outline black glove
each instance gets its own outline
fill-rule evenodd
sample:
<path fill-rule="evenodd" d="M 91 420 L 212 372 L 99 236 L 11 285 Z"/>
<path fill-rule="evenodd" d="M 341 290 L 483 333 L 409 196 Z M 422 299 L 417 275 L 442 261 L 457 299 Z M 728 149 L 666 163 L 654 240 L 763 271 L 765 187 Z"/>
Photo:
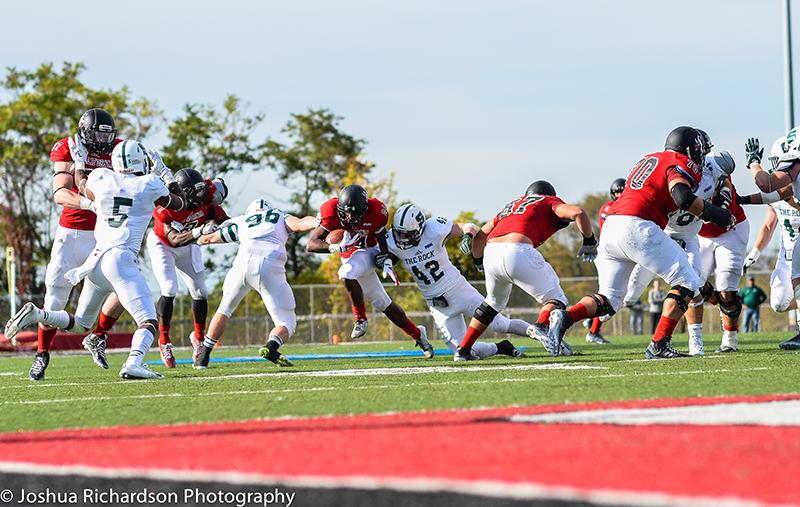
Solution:
<path fill-rule="evenodd" d="M 721 208 L 728 209 L 733 199 L 733 196 L 730 187 L 723 187 L 718 194 L 719 205 Z"/>
<path fill-rule="evenodd" d="M 745 144 L 745 151 L 747 159 L 747 165 L 748 169 L 752 163 L 760 163 L 763 156 L 764 148 L 760 147 L 758 138 L 749 138 Z"/>
<path fill-rule="evenodd" d="M 477 270 L 482 273 L 484 272 L 483 257 L 477 258 L 473 257 L 473 261 Z"/>

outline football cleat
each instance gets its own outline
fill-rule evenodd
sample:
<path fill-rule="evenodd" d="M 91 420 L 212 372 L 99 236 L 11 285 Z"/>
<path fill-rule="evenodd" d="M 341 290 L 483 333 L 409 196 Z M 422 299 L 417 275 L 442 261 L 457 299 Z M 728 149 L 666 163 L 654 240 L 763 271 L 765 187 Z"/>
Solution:
<path fill-rule="evenodd" d="M 531 338 L 539 341 L 543 344 L 547 341 L 548 325 L 535 323 L 526 328 L 526 334 Z"/>
<path fill-rule="evenodd" d="M 280 367 L 293 367 L 294 365 L 289 359 L 278 351 L 272 352 L 265 346 L 259 349 L 259 355 L 265 359 L 275 364 Z"/>
<path fill-rule="evenodd" d="M 470 348 L 471 349 L 467 349 L 460 347 L 458 347 L 454 355 L 454 360 L 455 362 L 475 360 L 479 360 L 480 358 L 476 352 Z"/>
<path fill-rule="evenodd" d="M 689 336 L 689 343 L 688 341 L 689 349 L 689 356 L 704 356 L 704 346 L 703 342 L 702 337 L 695 337 Z"/>
<path fill-rule="evenodd" d="M 420 331 L 420 337 L 416 341 L 416 345 L 423 351 L 425 358 L 430 359 L 434 357 L 435 353 L 432 344 L 428 341 L 427 336 L 426 328 L 421 325 L 417 326 Z"/>
<path fill-rule="evenodd" d="M 550 312 L 549 323 L 550 323 L 547 335 L 547 338 L 544 343 L 545 349 L 554 357 L 559 355 L 563 337 L 569 326 L 567 323 L 568 316 L 566 312 L 562 310 L 557 309 Z"/>
<path fill-rule="evenodd" d="M 199 347 L 197 357 L 194 361 L 193 366 L 194 369 L 203 369 L 207 368 L 210 360 L 210 355 L 213 349 L 214 348 L 206 347 L 205 343 L 201 343 Z"/>
<path fill-rule="evenodd" d="M 351 333 L 351 338 L 354 339 L 360 338 L 366 334 L 368 327 L 368 320 L 364 319 L 362 320 L 357 320 L 354 324 L 353 329 Z"/>
<path fill-rule="evenodd" d="M 611 343 L 610 341 L 604 338 L 601 334 L 597 333 L 591 333 L 587 333 L 587 334 L 585 339 L 587 343 L 601 344 L 602 345 Z"/>
<path fill-rule="evenodd" d="M 176 368 L 176 361 L 173 352 L 173 348 L 171 343 L 164 344 L 159 344 L 160 355 L 163 363 L 168 369 Z"/>
<path fill-rule="evenodd" d="M 192 356 L 193 362 L 196 362 L 199 352 L 199 348 L 202 341 L 196 338 L 194 331 L 192 331 L 189 336 L 189 337 L 193 350 Z"/>
<path fill-rule="evenodd" d="M 95 364 L 104 369 L 108 369 L 109 365 L 106 356 L 106 342 L 107 338 L 106 334 L 98 335 L 91 333 L 85 337 L 82 343 L 84 348 L 89 351 Z"/>
<path fill-rule="evenodd" d="M 129 365 L 125 364 L 121 369 L 119 373 L 120 377 L 127 380 L 164 379 L 163 375 L 153 371 L 147 365 Z"/>
<path fill-rule="evenodd" d="M 565 356 L 572 356 L 574 352 L 573 351 L 572 347 L 564 340 L 562 340 L 561 345 L 560 351 L 560 355 Z"/>
<path fill-rule="evenodd" d="M 718 353 L 729 353 L 738 352 L 738 347 L 731 345 L 727 344 L 725 345 L 721 345 L 717 348 L 715 352 Z"/>
<path fill-rule="evenodd" d="M 508 340 L 503 340 L 496 343 L 497 349 L 497 354 L 504 355 L 516 358 L 524 357 L 524 353 L 522 350 L 518 349 Z"/>
<path fill-rule="evenodd" d="M 678 351 L 672 346 L 670 337 L 657 342 L 651 341 L 644 353 L 646 359 L 668 359 L 684 357 L 688 357 L 688 354 Z"/>
<path fill-rule="evenodd" d="M 49 364 L 50 357 L 49 352 L 38 352 L 35 356 L 34 361 L 29 371 L 29 376 L 30 380 L 35 381 L 39 381 L 45 379 L 45 371 Z"/>
<path fill-rule="evenodd" d="M 800 350 L 800 333 L 792 338 L 784 341 L 780 342 L 779 347 L 783 350 Z"/>
<path fill-rule="evenodd" d="M 26 327 L 37 322 L 38 322 L 41 310 L 32 303 L 28 302 L 23 305 L 11 319 L 7 322 L 4 330 L 4 334 L 7 339 L 13 341 L 19 332 Z"/>

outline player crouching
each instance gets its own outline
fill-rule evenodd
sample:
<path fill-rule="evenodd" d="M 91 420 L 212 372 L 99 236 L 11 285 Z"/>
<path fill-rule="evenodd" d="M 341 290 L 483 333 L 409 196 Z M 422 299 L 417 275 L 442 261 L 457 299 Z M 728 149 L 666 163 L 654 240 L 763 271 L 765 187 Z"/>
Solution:
<path fill-rule="evenodd" d="M 412 204 L 405 204 L 395 211 L 391 233 L 386 241 L 392 262 L 402 261 L 405 268 L 413 274 L 418 287 L 425 298 L 432 316 L 449 349 L 454 353 L 466 332 L 465 317 L 470 317 L 483 301 L 483 296 L 474 288 L 451 262 L 444 244 L 451 238 L 462 238 L 467 254 L 473 237 L 478 231 L 477 225 L 454 223 L 442 217 L 426 219 L 423 212 Z M 477 342 L 473 345 L 473 350 L 480 359 L 500 354 L 516 357 L 522 356 L 522 352 L 506 339 L 497 343 Z M 499 314 L 489 328 L 498 333 L 511 333 L 525 337 L 529 324 L 522 320 L 508 318 Z"/>
<path fill-rule="evenodd" d="M 178 290 L 178 275 L 184 281 L 192 298 L 192 311 L 194 327 L 190 337 L 194 352 L 193 359 L 197 356 L 199 345 L 205 336 L 206 320 L 208 311 L 206 279 L 201 249 L 196 243 L 201 234 L 214 232 L 229 217 L 219 205 L 228 193 L 223 180 L 204 180 L 198 171 L 189 168 L 178 171 L 175 175 L 176 180 L 186 196 L 188 208 L 177 211 L 159 207 L 153 212 L 154 226 L 147 238 L 147 249 L 153 270 L 161 292 L 157 305 L 159 321 L 159 348 L 162 361 L 167 368 L 175 368 L 175 361 L 169 336 L 175 296 Z"/>
<path fill-rule="evenodd" d="M 236 242 L 240 244 L 232 266 L 223 283 L 223 295 L 219 307 L 210 324 L 207 336 L 200 345 L 193 367 L 200 369 L 208 367 L 210 355 L 217 341 L 221 339 L 230 317 L 243 298 L 253 289 L 259 293 L 275 326 L 270 332 L 265 346 L 260 351 L 261 356 L 279 366 L 292 366 L 291 362 L 279 352 L 279 347 L 293 335 L 296 329 L 295 300 L 292 290 L 286 278 L 285 264 L 287 259 L 286 244 L 289 233 L 302 233 L 316 228 L 316 217 L 297 218 L 271 206 L 264 199 L 257 199 L 248 206 L 245 214 L 231 219 L 220 230 L 200 237 L 197 242 L 201 245 Z"/>
<path fill-rule="evenodd" d="M 6 323 L 5 334 L 11 339 L 23 328 L 34 323 L 41 323 L 58 329 L 71 330 L 77 326 L 87 331 L 94 323 L 104 300 L 112 292 L 116 293 L 122 305 L 139 326 L 133 334 L 130 353 L 119 374 L 123 379 L 150 379 L 163 377 L 141 363 L 154 339 L 157 324 L 155 306 L 148 286 L 138 266 L 138 254 L 154 208 L 160 206 L 178 210 L 184 207 L 185 199 L 171 172 L 154 151 L 149 154 L 138 141 L 127 140 L 118 144 L 112 152 L 112 171 L 105 169 L 95 169 L 86 177 L 79 162 L 80 156 L 73 155 L 76 165 L 76 185 L 83 195 L 93 201 L 97 216 L 95 231 L 96 247 L 81 266 L 66 273 L 65 277 L 74 285 L 85 279 L 84 286 L 74 315 L 63 310 L 45 311 L 28 302 Z M 151 164 L 156 174 L 151 174 Z"/>
<path fill-rule="evenodd" d="M 584 210 L 577 206 L 569 205 L 556 196 L 556 191 L 550 183 L 541 180 L 530 184 L 524 195 L 511 202 L 491 221 L 485 224 L 473 241 L 472 248 L 473 257 L 482 261 L 485 271 L 487 295 L 484 302 L 476 309 L 466 333 L 454 357 L 456 361 L 474 359 L 472 348 L 476 340 L 495 319 L 508 302 L 513 285 L 516 285 L 543 305 L 536 323 L 529 328 L 529 336 L 540 341 L 553 357 L 562 353 L 562 339 L 553 340 L 547 332 L 547 323 L 552 310 L 565 308 L 567 300 L 555 271 L 536 248 L 556 232 L 575 221 L 584 239 L 578 255 L 586 262 L 592 262 L 596 255 L 596 242 L 588 216 Z M 572 352 L 565 348 L 565 356 Z"/>

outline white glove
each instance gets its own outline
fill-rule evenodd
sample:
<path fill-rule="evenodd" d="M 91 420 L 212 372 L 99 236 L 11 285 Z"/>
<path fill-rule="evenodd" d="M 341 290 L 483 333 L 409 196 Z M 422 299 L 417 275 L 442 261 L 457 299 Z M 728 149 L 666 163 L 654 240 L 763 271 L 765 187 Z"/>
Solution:
<path fill-rule="evenodd" d="M 753 247 L 744 260 L 743 267 L 745 271 L 750 267 L 757 261 L 760 256 L 761 251 L 757 247 Z"/>
<path fill-rule="evenodd" d="M 159 177 L 168 185 L 176 181 L 172 172 L 165 164 L 159 152 L 155 150 L 149 149 L 147 152 L 149 158 L 151 162 L 151 172 Z"/>
<path fill-rule="evenodd" d="M 396 287 L 400 285 L 399 280 L 396 273 L 393 268 L 393 262 L 389 259 L 385 259 L 382 270 L 382 275 L 385 280 L 388 276 L 394 283 Z"/>
<path fill-rule="evenodd" d="M 330 253 L 341 253 L 347 251 L 348 248 L 356 243 L 361 240 L 361 235 L 359 234 L 352 236 L 347 232 L 344 237 L 340 243 L 334 244 L 329 245 L 328 249 Z"/>
<path fill-rule="evenodd" d="M 192 229 L 192 234 L 195 239 L 199 238 L 202 235 L 206 235 L 211 234 L 215 232 L 219 229 L 218 225 L 213 221 L 209 221 L 202 225 Z"/>
<path fill-rule="evenodd" d="M 74 135 L 68 138 L 68 145 L 71 157 L 77 170 L 84 170 L 88 159 L 88 149 L 85 147 L 77 134 Z"/>

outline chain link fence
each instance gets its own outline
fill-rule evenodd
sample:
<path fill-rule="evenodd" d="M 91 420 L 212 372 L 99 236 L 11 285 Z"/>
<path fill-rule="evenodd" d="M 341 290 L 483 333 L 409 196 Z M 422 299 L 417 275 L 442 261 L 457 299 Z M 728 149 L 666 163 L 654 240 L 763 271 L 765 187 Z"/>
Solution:
<path fill-rule="evenodd" d="M 298 343 L 332 343 L 348 341 L 353 323 L 353 317 L 345 291 L 342 285 L 306 284 L 293 286 L 297 307 L 297 332 L 292 341 Z M 230 320 L 223 341 L 229 345 L 256 345 L 264 342 L 272 323 L 258 294 L 252 291 L 242 302 Z M 427 327 L 430 338 L 438 334 L 423 297 L 414 283 L 403 283 L 399 288 L 387 284 L 387 289 L 393 300 L 403 307 L 412 320 Z M 191 298 L 186 293 L 176 297 L 171 332 L 175 344 L 189 345 L 188 335 L 192 330 Z M 508 306 L 503 313 L 512 318 L 534 321 L 539 313 L 539 306 L 529 295 L 514 287 Z M 370 313 L 370 329 L 365 339 L 373 341 L 409 340 L 402 331 L 391 324 L 383 314 Z M 794 329 L 794 317 L 788 313 L 779 314 L 772 311 L 766 302 L 761 308 L 761 331 L 783 333 Z M 561 283 L 570 302 L 574 302 L 584 295 L 595 292 L 597 285 L 596 277 L 561 278 Z M 609 336 L 633 334 L 630 321 L 631 311 L 625 308 L 603 326 L 603 334 Z M 706 305 L 704 328 L 705 333 L 720 333 L 719 308 Z M 756 278 L 756 284 L 768 292 L 769 272 L 751 272 Z M 221 296 L 221 290 L 214 290 L 209 298 L 209 319 L 216 309 Z M 115 326 L 116 330 L 134 329 L 130 318 L 126 313 Z M 0 299 L 0 309 L 3 320 L 10 314 L 8 296 Z M 645 303 L 643 334 L 650 335 L 650 317 Z M 585 335 L 587 331 L 582 325 L 575 325 L 570 331 L 571 336 Z M 485 281 L 472 282 L 481 293 L 485 293 Z M 74 308 L 78 293 L 76 289 L 71 296 L 70 307 Z M 36 295 L 31 300 L 40 305 L 44 296 Z M 677 331 L 685 333 L 685 320 Z M 647 291 L 641 299 L 646 300 Z"/>

